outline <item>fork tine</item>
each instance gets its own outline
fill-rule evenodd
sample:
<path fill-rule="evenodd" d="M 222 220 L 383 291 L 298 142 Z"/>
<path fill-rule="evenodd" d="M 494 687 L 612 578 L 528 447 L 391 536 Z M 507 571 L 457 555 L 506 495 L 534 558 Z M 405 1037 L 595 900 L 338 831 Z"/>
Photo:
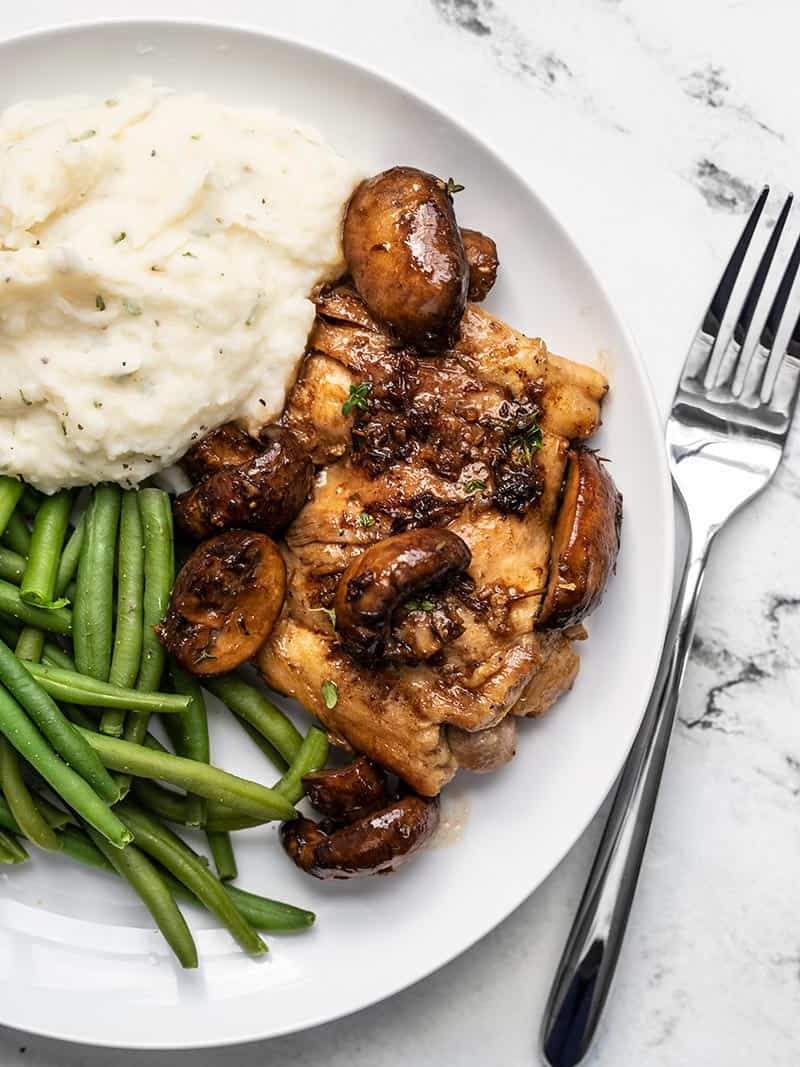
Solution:
<path fill-rule="evenodd" d="M 681 382 L 686 388 L 703 381 L 713 347 L 712 343 L 717 337 L 720 325 L 742 267 L 769 193 L 769 187 L 765 185 L 754 205 L 752 211 L 702 319 L 681 372 Z"/>
<path fill-rule="evenodd" d="M 787 220 L 793 203 L 793 196 L 790 192 L 786 199 L 773 229 L 750 287 L 734 330 L 734 347 L 739 346 L 732 365 L 733 379 L 731 390 L 734 396 L 740 396 L 743 390 L 745 380 L 758 344 L 760 331 L 752 330 L 755 312 L 771 267 Z"/>
<path fill-rule="evenodd" d="M 756 249 L 744 248 L 737 274 L 730 279 L 724 307 L 717 309 L 717 330 L 708 332 L 715 338 L 703 378 L 704 387 L 709 390 L 715 386 L 732 339 L 746 316 L 745 333 L 750 321 L 772 261 L 777 243 L 774 230 L 757 264 L 747 267 L 747 259 L 753 260 L 757 253 Z M 765 187 L 752 212 L 729 265 L 729 270 L 745 237 L 752 237 L 760 220 L 761 213 L 770 191 Z M 751 274 L 753 279 L 748 286 L 746 295 L 738 312 L 734 299 L 736 285 L 742 286 Z M 725 274 L 712 302 L 711 310 L 726 279 Z"/>
<path fill-rule="evenodd" d="M 760 387 L 760 400 L 766 404 L 770 403 L 780 370 L 784 362 L 784 355 L 789 350 L 789 360 L 797 358 L 800 339 L 797 337 L 798 327 L 797 318 L 798 314 L 797 295 L 795 285 L 800 265 L 800 236 L 795 243 L 762 332 L 762 342 L 769 352 L 769 357 L 765 364 L 760 382 L 755 385 L 756 390 Z"/>

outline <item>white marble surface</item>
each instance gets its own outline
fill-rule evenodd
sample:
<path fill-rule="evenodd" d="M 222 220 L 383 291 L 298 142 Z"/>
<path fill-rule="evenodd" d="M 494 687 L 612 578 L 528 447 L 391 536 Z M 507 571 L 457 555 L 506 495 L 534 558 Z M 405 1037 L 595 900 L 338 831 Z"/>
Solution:
<path fill-rule="evenodd" d="M 531 180 L 581 243 L 638 338 L 663 409 L 693 327 L 757 186 L 768 179 L 781 189 L 800 179 L 800 142 L 795 69 L 800 10 L 791 0 L 483 0 L 431 0 L 270 3 L 265 0 L 32 0 L 0 6 L 0 35 L 63 21 L 134 14 L 199 16 L 258 25 L 304 38 L 379 68 L 460 115 Z M 800 1062 L 800 931 L 797 920 L 797 886 L 800 881 L 800 570 L 794 532 L 800 522 L 800 436 L 772 487 L 723 537 L 710 569 L 694 652 L 639 893 L 613 995 L 592 1061 L 598 1067 L 787 1067 Z M 534 1063 L 536 1033 L 549 983 L 600 832 L 597 820 L 546 884 L 495 932 L 446 969 L 383 1005 L 315 1031 L 237 1050 L 148 1055 L 85 1049 L 0 1030 L 2 1067 L 155 1067 L 165 1062 L 210 1067 L 237 1065 L 372 1067 Z"/>

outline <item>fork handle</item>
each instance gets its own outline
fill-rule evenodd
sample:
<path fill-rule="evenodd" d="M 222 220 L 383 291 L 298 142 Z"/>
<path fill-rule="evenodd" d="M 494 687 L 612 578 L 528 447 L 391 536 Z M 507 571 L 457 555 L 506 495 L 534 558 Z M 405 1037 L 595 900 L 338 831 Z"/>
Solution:
<path fill-rule="evenodd" d="M 585 890 L 553 982 L 542 1026 L 541 1051 L 550 1067 L 572 1067 L 583 1059 L 591 1043 L 610 988 L 627 924 L 649 832 L 684 673 L 691 646 L 697 604 L 713 530 L 700 539 L 701 548 L 691 549 L 675 606 L 670 621 L 654 688 L 641 726 L 620 777 L 614 800 Z"/>

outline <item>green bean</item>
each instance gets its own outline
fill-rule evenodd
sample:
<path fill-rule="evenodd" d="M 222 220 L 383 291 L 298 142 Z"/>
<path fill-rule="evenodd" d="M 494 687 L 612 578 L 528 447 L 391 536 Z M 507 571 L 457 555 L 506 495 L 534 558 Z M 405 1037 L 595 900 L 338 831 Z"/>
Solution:
<path fill-rule="evenodd" d="M 22 776 L 18 754 L 4 736 L 0 736 L 0 783 L 7 803 L 24 836 L 33 843 L 46 850 L 56 850 L 60 847 L 58 837 L 41 815 Z"/>
<path fill-rule="evenodd" d="M 39 662 L 42 656 L 45 642 L 45 636 L 43 631 L 32 627 L 24 627 L 17 639 L 15 646 L 15 654 L 17 658 L 34 662 Z"/>
<path fill-rule="evenodd" d="M 10 520 L 24 491 L 24 485 L 20 480 L 9 476 L 0 476 L 0 535 L 5 531 Z"/>
<path fill-rule="evenodd" d="M 202 690 L 196 680 L 176 664 L 170 664 L 170 675 L 175 691 L 190 698 L 189 708 L 180 716 L 175 716 L 164 720 L 164 725 L 176 754 L 202 762 L 210 763 L 210 752 L 207 714 Z M 187 800 L 190 810 L 191 825 L 204 825 L 206 802 L 204 798 L 189 795 Z"/>
<path fill-rule="evenodd" d="M 58 567 L 55 586 L 56 595 L 61 596 L 65 594 L 77 571 L 86 525 L 86 512 L 84 511 L 78 520 L 63 549 Z"/>
<path fill-rule="evenodd" d="M 315 727 L 311 727 L 308 732 L 297 755 L 288 770 L 274 787 L 275 791 L 280 793 L 293 804 L 299 803 L 305 792 L 302 782 L 302 776 L 324 767 L 328 757 L 328 741 L 325 732 Z"/>
<path fill-rule="evenodd" d="M 62 853 L 82 864 L 113 874 L 117 873 L 114 868 L 102 853 L 96 847 L 86 833 L 73 827 L 67 827 L 60 832 Z"/>
<path fill-rule="evenodd" d="M 66 608 L 60 608 L 56 610 L 45 609 L 28 604 L 22 600 L 18 589 L 8 582 L 0 580 L 0 614 L 17 620 L 22 623 L 64 636 L 70 635 L 72 630 L 72 612 Z"/>
<path fill-rule="evenodd" d="M 108 768 L 132 775 L 160 780 L 205 797 L 222 801 L 242 812 L 265 820 L 294 818 L 295 814 L 292 804 L 282 795 L 269 788 L 209 765 L 166 753 L 155 751 L 145 746 L 85 730 L 80 731 Z"/>
<path fill-rule="evenodd" d="M 0 730 L 23 757 L 67 804 L 117 846 L 122 847 L 132 838 L 125 827 L 89 784 L 60 758 L 30 720 L 22 708 L 5 688 L 0 685 Z"/>
<path fill-rule="evenodd" d="M 229 833 L 225 831 L 206 831 L 206 836 L 217 873 L 218 878 L 223 882 L 234 880 L 238 874 L 238 870 L 231 840 Z"/>
<path fill-rule="evenodd" d="M 303 740 L 302 736 L 286 716 L 256 688 L 234 673 L 205 680 L 204 684 L 235 714 L 250 724 L 276 748 L 289 764 L 294 760 Z"/>
<path fill-rule="evenodd" d="M 267 931 L 290 931 L 306 929 L 313 925 L 316 917 L 314 912 L 296 907 L 286 903 L 269 899 L 226 884 L 225 890 L 241 914 L 257 929 Z"/>
<path fill-rule="evenodd" d="M 109 680 L 112 684 L 125 687 L 135 687 L 139 671 L 142 645 L 142 601 L 144 569 L 143 531 L 136 490 L 125 492 L 122 499 L 118 556 L 118 578 L 116 628 Z M 101 732 L 114 736 L 122 736 L 126 709 L 107 709 L 101 720 Z"/>
<path fill-rule="evenodd" d="M 60 831 L 71 823 L 72 817 L 54 806 L 41 795 L 31 792 L 32 799 L 39 813 L 51 829 Z M 23 831 L 13 814 L 5 797 L 0 793 L 0 827 L 22 836 Z"/>
<path fill-rule="evenodd" d="M 23 845 L 10 834 L 3 830 L 0 830 L 0 863 L 7 864 L 18 864 L 24 862 L 28 859 L 28 854 Z"/>
<path fill-rule="evenodd" d="M 92 841 L 123 879 L 129 883 L 149 911 L 165 939 L 175 954 L 182 967 L 189 969 L 196 968 L 198 964 L 197 952 L 194 940 L 184 918 L 163 878 L 148 857 L 133 844 L 122 850 L 115 850 L 95 831 L 89 829 L 88 834 Z"/>
<path fill-rule="evenodd" d="M 315 913 L 279 901 L 275 901 L 229 885 L 223 885 L 223 889 L 243 917 L 256 929 L 276 932 L 308 929 L 315 921 Z M 115 874 L 115 870 L 84 832 L 68 826 L 61 834 L 62 852 L 78 862 L 105 872 Z M 159 872 L 172 893 L 196 905 L 203 906 L 202 902 L 181 882 L 159 864 Z M 2 806 L 0 804 L 0 825 L 4 826 Z"/>
<path fill-rule="evenodd" d="M 140 778 L 133 784 L 133 792 L 138 802 L 159 817 L 173 823 L 190 827 L 198 824 L 191 822 L 193 814 L 186 795 L 176 793 L 147 779 Z M 238 810 L 213 800 L 208 800 L 205 829 L 213 832 L 230 831 L 250 828 L 265 824 L 263 818 L 254 818 L 243 814 Z"/>
<path fill-rule="evenodd" d="M 18 505 L 18 509 L 24 516 L 34 518 L 44 499 L 45 495 L 32 487 L 23 483 L 23 492 Z"/>
<path fill-rule="evenodd" d="M 267 951 L 267 947 L 258 934 L 242 916 L 220 882 L 192 855 L 183 847 L 183 843 L 168 829 L 160 824 L 140 808 L 125 800 L 119 806 L 121 816 L 134 835 L 137 846 L 163 865 L 176 878 L 201 900 L 203 904 L 219 918 L 242 948 L 255 957 Z"/>
<path fill-rule="evenodd" d="M 181 694 L 147 692 L 115 686 L 84 675 L 45 663 L 41 664 L 24 661 L 24 667 L 39 683 L 42 687 L 56 699 L 85 704 L 91 707 L 110 708 L 133 708 L 149 713 L 182 713 L 188 707 L 189 699 Z"/>
<path fill-rule="evenodd" d="M 42 669 L 37 665 L 18 659 L 4 641 L 0 641 L 0 680 L 27 712 L 63 760 L 91 785 L 96 794 L 111 803 L 119 799 L 119 792 L 113 779 L 102 765 L 94 750 L 78 732 L 45 689 L 32 677 L 29 668 Z"/>
<path fill-rule="evenodd" d="M 171 503 L 168 494 L 158 489 L 149 488 L 139 491 L 139 501 L 144 533 L 144 579 L 142 655 L 137 688 L 144 691 L 157 690 L 160 684 L 165 662 L 165 651 L 154 628 L 166 615 L 174 574 L 174 552 Z M 140 744 L 146 732 L 149 715 L 132 711 L 127 717 L 123 737 L 129 741 Z"/>
<path fill-rule="evenodd" d="M 288 768 L 289 764 L 271 743 L 249 723 L 234 714 L 233 719 L 250 738 L 278 771 L 282 773 Z"/>
<path fill-rule="evenodd" d="M 104 681 L 108 680 L 112 651 L 113 617 L 113 585 L 116 538 L 120 512 L 121 491 L 117 485 L 100 485 L 94 490 L 87 509 L 86 527 L 78 565 L 74 612 L 73 642 L 78 672 Z"/>
<path fill-rule="evenodd" d="M 21 514 L 16 510 L 8 519 L 2 537 L 3 542 L 8 548 L 21 555 L 27 556 L 30 548 L 30 531 Z"/>
<path fill-rule="evenodd" d="M 192 802 L 195 798 L 185 794 L 179 794 L 145 778 L 139 778 L 132 785 L 133 794 L 141 805 L 167 821 L 191 827 L 199 827 L 205 825 L 203 813 L 198 813 L 198 809 Z"/>
<path fill-rule="evenodd" d="M 24 574 L 26 563 L 26 558 L 10 549 L 0 545 L 0 579 L 19 585 Z"/>
<path fill-rule="evenodd" d="M 69 721 L 52 698 L 29 672 L 31 668 L 48 670 L 36 664 L 19 660 L 4 642 L 0 639 L 0 681 L 24 708 L 59 755 L 106 801 L 113 804 L 119 797 L 118 788 L 91 747 Z"/>
<path fill-rule="evenodd" d="M 63 599 L 55 600 L 55 587 L 61 554 L 72 505 L 72 494 L 68 489 L 45 498 L 36 514 L 25 573 L 20 588 L 20 596 L 27 603 L 50 609 L 66 606 L 67 601 Z"/>
<path fill-rule="evenodd" d="M 13 623 L 0 617 L 0 639 L 4 640 L 9 646 L 15 645 L 21 634 L 21 629 Z"/>
<path fill-rule="evenodd" d="M 42 659 L 45 664 L 67 670 L 75 672 L 75 664 L 71 656 L 58 645 L 54 642 L 50 640 L 46 640 L 44 645 Z"/>
<path fill-rule="evenodd" d="M 96 731 L 99 727 L 99 722 L 97 718 L 90 717 L 85 708 L 66 702 L 62 702 L 61 707 L 67 717 L 73 724 L 89 730 Z M 117 787 L 119 790 L 119 783 Z"/>

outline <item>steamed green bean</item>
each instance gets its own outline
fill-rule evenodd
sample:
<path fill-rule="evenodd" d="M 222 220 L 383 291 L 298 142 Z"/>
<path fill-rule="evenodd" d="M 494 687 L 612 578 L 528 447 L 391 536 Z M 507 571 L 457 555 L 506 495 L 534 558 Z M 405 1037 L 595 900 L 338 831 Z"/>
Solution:
<path fill-rule="evenodd" d="M 100 485 L 95 488 L 87 509 L 85 531 L 78 565 L 73 624 L 73 641 L 76 665 L 80 673 L 105 681 L 108 679 L 112 653 L 113 615 L 113 587 L 116 538 L 121 502 L 121 489 L 115 485 Z"/>
<path fill-rule="evenodd" d="M 65 599 L 54 600 L 58 569 L 72 505 L 72 493 L 66 489 L 44 499 L 37 512 L 31 537 L 26 568 L 20 587 L 21 598 L 27 603 L 46 608 L 64 607 L 66 603 Z"/>

